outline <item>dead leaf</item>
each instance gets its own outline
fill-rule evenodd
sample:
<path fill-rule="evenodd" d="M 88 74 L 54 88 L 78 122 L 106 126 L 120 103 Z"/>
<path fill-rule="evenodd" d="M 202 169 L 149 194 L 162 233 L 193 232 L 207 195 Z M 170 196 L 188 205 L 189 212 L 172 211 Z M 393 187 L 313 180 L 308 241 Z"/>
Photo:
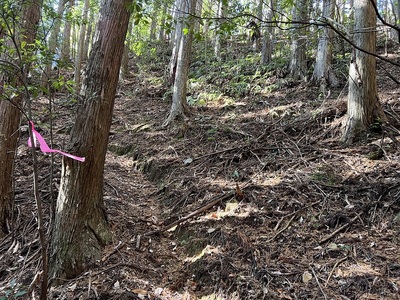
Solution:
<path fill-rule="evenodd" d="M 305 271 L 302 276 L 302 279 L 303 283 L 307 284 L 312 278 L 312 274 L 307 271 Z"/>

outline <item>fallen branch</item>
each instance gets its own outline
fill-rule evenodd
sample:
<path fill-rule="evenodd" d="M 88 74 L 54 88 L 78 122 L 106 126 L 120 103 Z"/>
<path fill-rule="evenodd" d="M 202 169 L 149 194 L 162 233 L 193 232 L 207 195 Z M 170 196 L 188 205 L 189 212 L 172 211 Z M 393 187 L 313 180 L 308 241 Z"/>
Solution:
<path fill-rule="evenodd" d="M 210 153 L 202 155 L 193 159 L 193 161 L 199 160 L 207 157 L 212 156 L 223 153 L 240 149 L 245 147 L 248 145 L 239 145 L 241 146 L 237 146 L 226 149 L 224 149 Z"/>
<path fill-rule="evenodd" d="M 103 263 L 111 256 L 117 252 L 125 245 L 123 242 L 119 241 L 118 245 L 114 246 L 114 249 L 103 257 L 101 260 L 102 264 Z"/>
<path fill-rule="evenodd" d="M 278 231 L 275 235 L 267 240 L 267 243 L 272 241 L 276 239 L 279 235 L 287 229 L 298 213 L 321 202 L 321 200 L 319 200 L 317 201 L 312 203 L 291 213 L 284 216 L 279 220 L 274 229 L 275 231 L 278 229 L 284 218 L 291 216 L 291 218 L 282 229 Z M 260 236 L 260 238 L 267 238 L 267 236 Z"/>
<path fill-rule="evenodd" d="M 343 262 L 348 259 L 347 255 L 346 257 L 344 257 L 338 261 L 336 262 L 331 271 L 329 274 L 329 275 L 325 283 L 325 287 L 329 286 L 328 285 L 328 283 L 333 273 L 338 266 Z"/>
<path fill-rule="evenodd" d="M 190 213 L 184 217 L 168 225 L 161 229 L 145 233 L 144 236 L 147 236 L 152 235 L 158 233 L 164 232 L 175 226 L 180 224 L 187 220 L 192 218 L 197 215 L 211 208 L 215 205 L 221 202 L 234 196 L 235 195 L 235 191 L 231 191 L 226 194 L 218 196 L 218 197 L 212 200 L 208 203 L 204 205 L 196 210 Z"/>
<path fill-rule="evenodd" d="M 267 243 L 268 243 L 274 240 L 284 231 L 289 227 L 291 223 L 294 219 L 296 216 L 296 215 L 295 213 L 292 217 L 281 230 L 280 230 L 272 237 L 268 240 L 267 239 Z"/>
<path fill-rule="evenodd" d="M 342 231 L 348 227 L 359 218 L 360 218 L 360 215 L 356 215 L 356 216 L 352 218 L 349 222 L 340 227 L 336 230 L 324 238 L 320 241 L 319 240 L 319 244 L 321 244 L 329 240 L 334 237 L 334 236 Z"/>
<path fill-rule="evenodd" d="M 315 279 L 320 290 L 323 295 L 325 300 L 328 299 L 321 285 L 315 272 L 313 268 L 311 267 L 312 272 Z"/>

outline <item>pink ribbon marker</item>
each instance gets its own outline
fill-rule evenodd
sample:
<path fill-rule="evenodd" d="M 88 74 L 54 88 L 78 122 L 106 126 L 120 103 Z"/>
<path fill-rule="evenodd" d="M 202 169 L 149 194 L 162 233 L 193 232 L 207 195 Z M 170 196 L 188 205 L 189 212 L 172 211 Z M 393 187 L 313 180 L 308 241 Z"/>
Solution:
<path fill-rule="evenodd" d="M 39 142 L 40 148 L 43 153 L 58 153 L 76 160 L 83 162 L 85 161 L 85 158 L 72 155 L 73 154 L 66 153 L 59 150 L 53 149 L 50 148 L 44 139 L 34 128 L 34 124 L 31 120 L 30 123 L 32 127 L 32 131 L 34 140 L 35 147 L 36 145 L 36 138 Z M 31 137 L 28 140 L 28 147 L 32 147 Z"/>

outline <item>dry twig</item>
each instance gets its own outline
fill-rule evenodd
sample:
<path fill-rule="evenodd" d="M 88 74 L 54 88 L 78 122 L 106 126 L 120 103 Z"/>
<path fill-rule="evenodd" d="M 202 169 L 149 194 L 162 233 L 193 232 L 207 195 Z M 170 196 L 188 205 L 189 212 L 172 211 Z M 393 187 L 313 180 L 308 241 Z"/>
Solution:
<path fill-rule="evenodd" d="M 324 291 L 323 290 L 321 285 L 315 272 L 313 268 L 311 266 L 311 268 L 313 275 L 314 276 L 318 286 L 320 290 L 324 297 L 324 299 L 327 299 L 327 297 Z"/>
<path fill-rule="evenodd" d="M 349 222 L 340 227 L 336 230 L 321 240 L 320 239 L 319 244 L 321 244 L 329 240 L 334 237 L 334 236 L 348 227 L 360 217 L 361 216 L 357 215 L 356 216 L 352 218 Z"/>
<path fill-rule="evenodd" d="M 346 257 L 343 258 L 336 262 L 328 276 L 328 277 L 325 283 L 325 287 L 327 287 L 329 281 L 333 273 L 337 266 L 343 262 L 344 261 L 348 259 L 347 255 Z"/>
<path fill-rule="evenodd" d="M 192 218 L 197 215 L 205 211 L 206 211 L 218 203 L 231 197 L 235 195 L 235 191 L 232 191 L 226 194 L 222 195 L 221 195 L 211 201 L 194 211 L 190 213 L 184 217 L 168 225 L 161 229 L 145 233 L 144 236 L 147 236 L 166 231 L 175 226 L 180 224 L 185 221 Z"/>

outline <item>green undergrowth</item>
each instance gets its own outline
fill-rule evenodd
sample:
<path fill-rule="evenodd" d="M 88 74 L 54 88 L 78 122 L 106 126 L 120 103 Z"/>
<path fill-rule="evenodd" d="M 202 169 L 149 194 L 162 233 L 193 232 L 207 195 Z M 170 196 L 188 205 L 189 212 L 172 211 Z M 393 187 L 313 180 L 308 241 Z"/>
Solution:
<path fill-rule="evenodd" d="M 287 76 L 290 56 L 285 51 L 276 49 L 270 62 L 265 64 L 261 64 L 261 53 L 253 51 L 248 44 L 235 44 L 235 49 L 223 48 L 220 60 L 215 57 L 212 42 L 205 45 L 201 42 L 194 42 L 189 72 L 188 96 L 187 100 L 189 105 L 196 106 L 222 106 L 231 105 L 246 97 L 266 97 L 275 92 L 299 84 Z M 162 99 L 171 100 L 171 89 L 167 82 L 168 72 L 167 67 L 171 51 L 168 43 L 155 42 L 141 44 L 141 54 L 137 58 L 137 62 L 140 72 L 146 75 L 146 85 L 156 87 L 163 90 Z M 341 81 L 347 78 L 348 55 L 339 56 L 341 49 L 337 48 L 333 62 L 336 75 Z M 308 51 L 307 56 L 307 77 L 311 79 L 315 52 Z M 154 75 L 149 79 L 148 74 Z"/>
<path fill-rule="evenodd" d="M 284 69 L 287 63 L 285 60 L 278 60 L 266 65 L 261 65 L 259 55 L 253 54 L 222 62 L 216 60 L 212 61 L 201 61 L 196 63 L 190 74 L 190 84 L 189 88 L 192 95 L 198 95 L 199 98 L 196 104 L 202 105 L 214 101 L 221 101 L 221 98 L 228 98 L 235 101 L 240 98 L 247 96 L 252 96 L 271 92 L 280 86 L 272 79 L 276 78 L 276 69 Z"/>

